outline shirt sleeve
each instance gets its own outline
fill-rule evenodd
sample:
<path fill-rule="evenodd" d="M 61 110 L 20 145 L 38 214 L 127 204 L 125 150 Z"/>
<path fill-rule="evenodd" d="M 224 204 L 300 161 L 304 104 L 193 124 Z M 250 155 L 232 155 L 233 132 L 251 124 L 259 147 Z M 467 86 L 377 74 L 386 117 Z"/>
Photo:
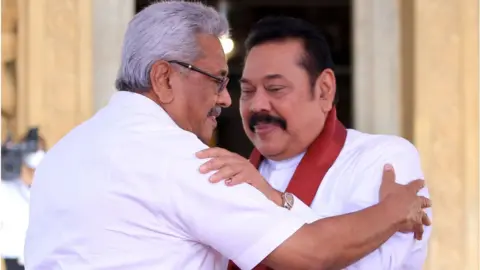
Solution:
<path fill-rule="evenodd" d="M 327 217 L 328 216 L 323 216 L 323 217 L 317 213 L 311 208 L 302 201 L 299 198 L 292 194 L 294 198 L 294 204 L 293 206 L 290 210 L 291 213 L 297 216 L 303 220 L 307 223 L 312 223 L 319 219 Z"/>
<path fill-rule="evenodd" d="M 395 170 L 396 178 L 396 182 L 402 184 L 406 184 L 414 180 L 424 178 L 421 165 L 419 154 L 415 147 L 409 142 L 403 139 L 399 139 L 394 145 L 390 145 L 383 150 L 380 158 L 375 160 L 365 171 L 369 177 L 375 176 L 376 181 L 372 181 L 375 186 L 367 185 L 359 185 L 359 190 L 356 191 L 349 209 L 355 211 L 363 209 L 372 205 L 378 202 L 378 191 L 381 183 L 383 167 L 386 163 L 392 164 Z M 431 227 L 425 227 L 425 232 L 421 241 L 414 240 L 413 233 L 397 233 L 393 236 L 379 248 L 353 265 L 346 268 L 349 270 L 415 270 L 421 270 L 427 255 L 427 247 L 431 232 Z M 424 187 L 418 194 L 429 198 L 428 188 Z M 426 209 L 427 215 L 432 219 L 432 214 L 431 209 Z M 375 201 L 367 198 L 377 198 Z M 375 192 L 375 195 L 368 193 Z"/>
<path fill-rule="evenodd" d="M 282 243 L 306 223 L 300 216 L 292 213 L 285 208 L 279 207 L 269 200 L 260 192 L 248 184 L 243 184 L 231 187 L 227 187 L 223 182 L 212 184 L 207 179 L 212 174 L 201 175 L 198 170 L 201 164 L 207 161 L 191 158 L 170 166 L 169 177 L 171 184 L 170 201 L 175 211 L 174 222 L 193 240 L 212 247 L 224 256 L 234 261 L 236 265 L 243 269 L 251 269 L 257 265 Z"/>

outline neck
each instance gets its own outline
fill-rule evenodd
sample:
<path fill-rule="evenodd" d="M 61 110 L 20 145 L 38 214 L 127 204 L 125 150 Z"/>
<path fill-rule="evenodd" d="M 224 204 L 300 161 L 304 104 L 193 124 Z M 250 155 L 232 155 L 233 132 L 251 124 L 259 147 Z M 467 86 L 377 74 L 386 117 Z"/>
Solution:
<path fill-rule="evenodd" d="M 138 93 L 150 99 L 163 109 L 174 122 L 177 126 L 184 130 L 190 132 L 194 133 L 190 127 L 190 126 L 186 120 L 185 114 L 185 110 L 182 110 L 180 106 L 176 104 L 173 104 L 173 101 L 168 103 L 161 102 L 157 95 L 152 91 L 154 90 L 151 90 L 144 93 Z"/>
<path fill-rule="evenodd" d="M 265 159 L 266 158 L 273 161 L 282 161 L 290 159 L 295 157 L 305 152 L 308 147 L 308 144 L 306 147 L 297 149 L 294 151 L 287 151 L 280 153 L 276 155 L 265 155 Z"/>
<path fill-rule="evenodd" d="M 290 158 L 285 159 L 281 160 L 272 160 L 268 158 L 267 157 L 266 162 L 275 168 L 285 168 L 298 165 L 298 164 L 303 157 L 305 155 L 306 151 L 303 152 Z"/>

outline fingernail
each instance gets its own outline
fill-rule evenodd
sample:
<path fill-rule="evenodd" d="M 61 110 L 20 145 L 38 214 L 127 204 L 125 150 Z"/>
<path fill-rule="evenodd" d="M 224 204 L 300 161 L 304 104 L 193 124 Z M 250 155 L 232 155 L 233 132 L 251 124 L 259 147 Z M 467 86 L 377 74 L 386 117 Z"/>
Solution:
<path fill-rule="evenodd" d="M 393 166 L 390 164 L 385 164 L 384 166 L 384 170 L 388 171 L 392 171 L 393 170 Z"/>
<path fill-rule="evenodd" d="M 207 166 L 203 165 L 199 167 L 199 171 L 202 173 L 204 173 L 205 169 L 206 171 L 206 167 Z"/>
<path fill-rule="evenodd" d="M 225 179 L 225 184 L 228 185 L 230 185 L 232 181 L 231 179 L 227 179 L 226 181 Z"/>

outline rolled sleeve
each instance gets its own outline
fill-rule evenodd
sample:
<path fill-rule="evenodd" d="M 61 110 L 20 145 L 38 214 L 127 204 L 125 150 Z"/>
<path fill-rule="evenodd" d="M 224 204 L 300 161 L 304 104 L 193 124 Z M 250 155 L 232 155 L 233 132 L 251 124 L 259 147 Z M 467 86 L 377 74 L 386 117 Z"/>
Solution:
<path fill-rule="evenodd" d="M 275 250 L 279 246 L 287 239 L 296 232 L 299 228 L 306 223 L 298 219 L 286 219 L 283 223 L 278 225 L 261 237 L 257 242 L 253 244 L 246 250 L 236 258 L 232 258 L 236 265 L 243 269 L 252 269 L 257 265 L 266 257 L 265 254 L 269 254 Z"/>
<path fill-rule="evenodd" d="M 171 166 L 170 176 L 172 187 L 170 195 L 173 212 L 170 217 L 183 231 L 190 239 L 212 247 L 224 256 L 232 260 L 243 269 L 250 269 L 258 264 L 287 239 L 291 236 L 306 223 L 305 218 L 291 212 L 285 208 L 279 207 L 269 200 L 260 192 L 248 184 L 243 184 L 231 187 L 227 187 L 223 182 L 213 184 L 208 181 L 209 175 L 202 175 L 197 170 L 206 160 L 189 159 Z"/>
<path fill-rule="evenodd" d="M 290 210 L 293 214 L 297 216 L 307 223 L 312 223 L 321 218 L 320 216 L 302 201 L 297 197 L 294 195 L 294 204 L 292 208 Z"/>

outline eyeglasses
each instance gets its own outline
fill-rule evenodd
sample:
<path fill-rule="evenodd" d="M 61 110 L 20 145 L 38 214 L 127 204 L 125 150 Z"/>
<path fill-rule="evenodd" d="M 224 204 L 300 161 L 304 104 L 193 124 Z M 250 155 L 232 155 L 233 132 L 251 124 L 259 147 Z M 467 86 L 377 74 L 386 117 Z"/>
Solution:
<path fill-rule="evenodd" d="M 217 93 L 218 92 L 219 93 L 225 89 L 230 79 L 226 76 L 222 77 L 220 76 L 216 76 L 192 65 L 187 63 L 175 60 L 172 60 L 167 62 L 172 63 L 173 63 L 197 72 L 210 78 L 214 80 L 218 85 Z"/>

